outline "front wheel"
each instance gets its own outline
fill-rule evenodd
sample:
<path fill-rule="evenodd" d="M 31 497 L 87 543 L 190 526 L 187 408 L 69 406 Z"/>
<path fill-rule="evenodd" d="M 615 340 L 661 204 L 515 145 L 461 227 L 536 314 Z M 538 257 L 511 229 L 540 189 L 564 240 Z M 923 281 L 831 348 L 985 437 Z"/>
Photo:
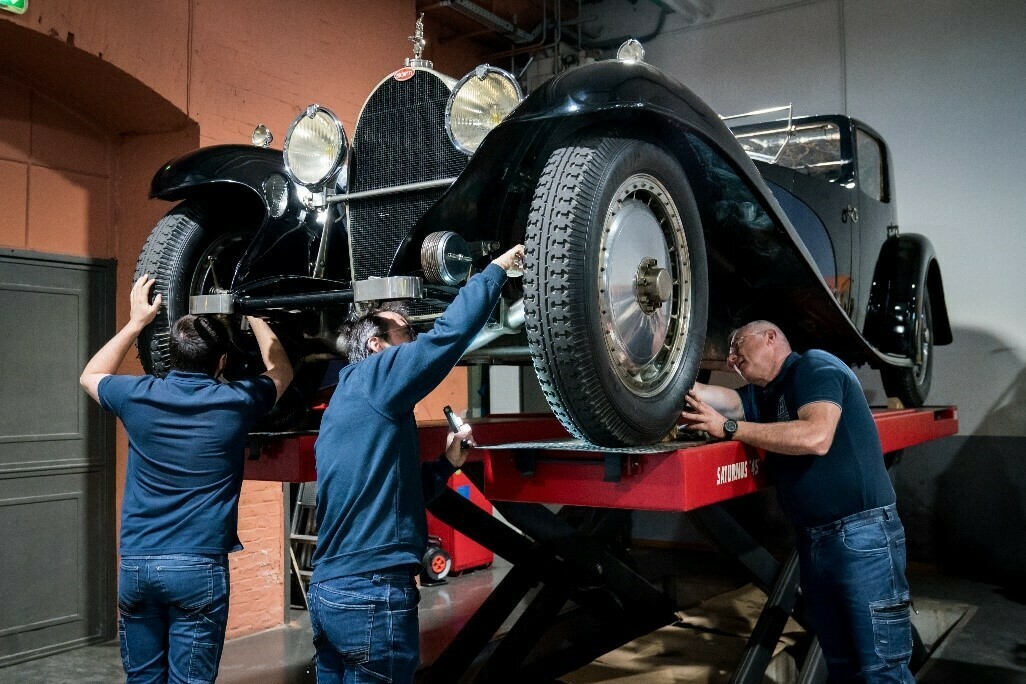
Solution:
<path fill-rule="evenodd" d="M 884 388 L 888 397 L 897 397 L 905 407 L 920 407 L 926 404 L 932 381 L 933 349 L 933 322 L 929 291 L 924 289 L 923 294 L 922 312 L 915 323 L 915 339 L 911 367 L 892 368 L 886 367 L 880 370 Z"/>
<path fill-rule="evenodd" d="M 703 231 L 694 197 L 681 167 L 673 157 L 656 145 L 631 139 L 589 139 L 552 152 L 539 179 L 532 202 L 526 235 L 525 306 L 528 340 L 539 381 L 550 406 L 571 433 L 594 444 L 611 447 L 655 443 L 667 435 L 678 418 L 701 361 L 707 322 L 707 270 Z"/>
<path fill-rule="evenodd" d="M 139 356 L 145 371 L 162 378 L 171 370 L 170 331 L 172 323 L 189 312 L 190 296 L 224 291 L 232 285 L 236 269 L 254 237 L 254 231 L 248 227 L 224 225 L 213 217 L 207 203 L 188 199 L 178 205 L 158 222 L 143 247 L 136 266 L 134 279 L 148 273 L 155 279 L 154 292 L 163 295 L 163 306 L 154 321 L 144 329 L 138 340 Z M 270 414 L 258 425 L 258 429 L 280 430 L 292 427 L 305 416 L 309 401 L 324 375 L 326 363 L 318 362 L 297 367 L 292 385 L 280 399 Z M 253 335 L 242 330 L 242 316 L 232 316 L 227 321 L 232 340 L 224 375 L 228 380 L 252 376 L 263 372 L 263 364 Z M 277 334 L 292 357 L 301 349 L 302 331 L 278 326 Z"/>

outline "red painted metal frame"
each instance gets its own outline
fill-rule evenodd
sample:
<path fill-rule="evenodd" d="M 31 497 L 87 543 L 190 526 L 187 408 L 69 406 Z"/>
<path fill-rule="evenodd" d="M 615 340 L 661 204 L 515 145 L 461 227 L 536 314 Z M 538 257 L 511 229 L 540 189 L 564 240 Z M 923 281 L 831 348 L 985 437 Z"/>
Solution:
<path fill-rule="evenodd" d="M 314 452 L 315 433 L 257 433 L 252 435 L 248 446 L 244 477 L 251 480 L 290 482 L 307 482 L 316 480 Z M 520 414 L 507 416 L 496 416 L 472 421 L 475 440 L 480 444 L 495 444 L 517 440 L 533 439 L 540 440 L 569 438 L 568 433 L 552 414 Z M 443 452 L 449 430 L 446 421 L 430 421 L 419 426 L 420 451 L 424 460 L 434 459 Z M 468 460 L 479 463 L 484 457 L 482 449 L 474 449 Z M 324 406 L 318 406 L 314 411 L 323 411 Z"/>
<path fill-rule="evenodd" d="M 499 500 L 641 510 L 688 511 L 748 494 L 766 486 L 765 470 L 760 467 L 765 455 L 762 451 L 737 442 L 714 442 L 692 446 L 663 454 L 631 454 L 618 482 L 604 482 L 604 462 L 593 453 L 546 451 L 540 452 L 533 476 L 525 477 L 516 466 L 514 451 L 482 449 L 485 461 L 485 495 L 492 500 Z M 958 432 L 957 411 L 954 407 L 874 411 L 874 415 L 885 454 Z"/>
<path fill-rule="evenodd" d="M 752 493 L 766 485 L 765 472 L 760 466 L 764 455 L 761 451 L 737 442 L 713 442 L 700 444 L 661 454 L 625 454 L 620 482 L 605 482 L 604 453 L 585 451 L 537 450 L 533 475 L 526 476 L 517 468 L 515 450 L 480 447 L 472 452 L 471 460 L 484 462 L 486 498 L 496 500 L 643 510 L 687 511 Z M 258 436 L 252 452 L 260 457 L 246 461 L 246 479 L 300 482 L 315 479 L 313 445 L 316 435 L 285 435 Z M 874 415 L 885 454 L 958 432 L 957 408 L 952 407 L 874 411 Z M 520 415 L 473 420 L 475 440 L 481 445 L 568 438 L 567 433 L 552 415 Z M 420 448 L 424 459 L 436 458 L 444 448 L 448 427 L 442 421 L 420 427 Z"/>

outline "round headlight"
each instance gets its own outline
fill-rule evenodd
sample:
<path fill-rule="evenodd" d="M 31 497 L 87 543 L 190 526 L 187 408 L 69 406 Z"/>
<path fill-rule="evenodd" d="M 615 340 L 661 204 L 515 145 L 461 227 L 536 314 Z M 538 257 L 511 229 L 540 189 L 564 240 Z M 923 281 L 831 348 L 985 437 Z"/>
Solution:
<path fill-rule="evenodd" d="M 320 185 L 338 171 L 344 163 L 348 145 L 345 133 L 340 121 L 330 110 L 316 105 L 311 105 L 306 111 L 294 120 L 290 127 L 284 143 L 284 155 L 286 170 L 296 182 L 309 187 Z"/>
<path fill-rule="evenodd" d="M 487 134 L 508 116 L 523 98 L 521 89 L 513 76 L 504 70 L 483 64 L 462 78 L 454 87 L 447 104 L 446 113 L 446 129 L 453 144 L 467 155 L 474 153 Z"/>

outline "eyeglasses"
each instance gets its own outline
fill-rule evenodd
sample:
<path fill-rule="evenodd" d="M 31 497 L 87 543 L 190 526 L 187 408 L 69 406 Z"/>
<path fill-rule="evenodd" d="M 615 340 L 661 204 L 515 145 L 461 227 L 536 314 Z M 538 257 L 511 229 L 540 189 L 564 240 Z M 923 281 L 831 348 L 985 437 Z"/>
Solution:
<path fill-rule="evenodd" d="M 728 358 L 735 356 L 737 356 L 739 347 L 742 341 L 750 337 L 768 332 L 770 331 L 768 329 L 752 332 L 741 336 L 733 340 L 730 344 L 728 350 Z"/>
<path fill-rule="evenodd" d="M 385 331 L 387 336 L 391 336 L 393 333 L 402 339 L 407 342 L 411 342 L 415 340 L 417 336 L 417 330 L 408 324 L 402 326 L 398 326 L 390 328 Z"/>

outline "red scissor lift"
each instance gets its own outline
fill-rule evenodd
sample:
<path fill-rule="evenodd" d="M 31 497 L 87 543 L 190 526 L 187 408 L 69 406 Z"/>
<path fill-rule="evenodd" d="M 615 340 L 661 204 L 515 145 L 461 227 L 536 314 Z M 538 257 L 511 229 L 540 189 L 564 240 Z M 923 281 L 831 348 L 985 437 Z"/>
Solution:
<path fill-rule="evenodd" d="M 676 606 L 667 596 L 609 550 L 609 540 L 629 510 L 686 511 L 714 546 L 739 565 L 768 598 L 731 681 L 760 683 L 789 615 L 804 623 L 797 587 L 797 558 L 794 553 L 782 564 L 754 539 L 720 504 L 767 486 L 760 451 L 737 442 L 675 443 L 640 448 L 607 450 L 572 442 L 553 416 L 522 415 L 472 420 L 478 447 L 463 470 L 502 515 L 524 535 L 450 489 L 428 506 L 433 516 L 512 563 L 512 568 L 432 665 L 424 681 L 446 683 L 458 681 L 482 658 L 472 681 L 552 681 L 645 634 L 674 622 Z M 246 472 L 248 479 L 303 481 L 313 480 L 313 435 L 258 435 Z M 874 411 L 885 454 L 895 454 L 904 448 L 958 433 L 957 409 L 947 407 Z M 420 428 L 421 454 L 431 459 L 443 450 L 448 427 L 440 423 Z M 584 506 L 602 510 L 584 526 L 574 527 L 545 504 Z M 823 681 L 826 673 L 821 653 L 814 643 L 801 667 L 800 682 Z M 537 592 L 498 644 L 491 648 L 492 637 L 534 588 Z"/>

